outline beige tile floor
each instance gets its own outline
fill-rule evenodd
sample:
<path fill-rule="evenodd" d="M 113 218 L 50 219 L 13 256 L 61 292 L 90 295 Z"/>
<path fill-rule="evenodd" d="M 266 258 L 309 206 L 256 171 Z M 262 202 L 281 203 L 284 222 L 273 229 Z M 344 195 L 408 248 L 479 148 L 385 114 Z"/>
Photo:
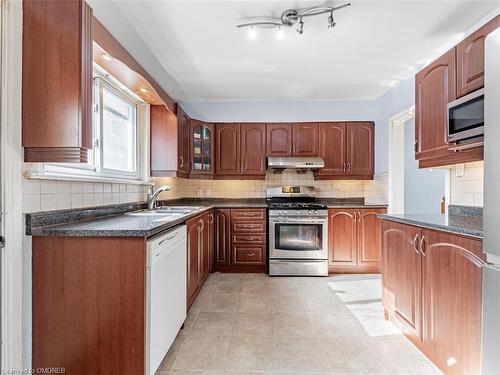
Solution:
<path fill-rule="evenodd" d="M 176 375 L 263 374 L 267 375 L 302 374 L 441 374 L 391 323 L 383 320 L 383 310 L 380 299 L 381 291 L 380 277 L 376 275 L 346 275 L 323 278 L 271 278 L 262 274 L 223 274 L 215 273 L 210 276 L 189 312 L 185 327 L 179 334 L 156 375 Z"/>

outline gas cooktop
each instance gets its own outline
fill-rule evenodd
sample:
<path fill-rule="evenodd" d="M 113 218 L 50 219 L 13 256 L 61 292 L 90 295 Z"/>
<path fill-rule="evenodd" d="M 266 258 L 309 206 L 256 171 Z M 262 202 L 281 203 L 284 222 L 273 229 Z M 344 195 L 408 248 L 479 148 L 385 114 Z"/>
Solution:
<path fill-rule="evenodd" d="M 317 203 L 311 202 L 269 202 L 269 208 L 272 209 L 294 209 L 298 210 L 303 209 L 309 210 L 314 209 L 324 209 L 328 207 L 324 204 Z"/>

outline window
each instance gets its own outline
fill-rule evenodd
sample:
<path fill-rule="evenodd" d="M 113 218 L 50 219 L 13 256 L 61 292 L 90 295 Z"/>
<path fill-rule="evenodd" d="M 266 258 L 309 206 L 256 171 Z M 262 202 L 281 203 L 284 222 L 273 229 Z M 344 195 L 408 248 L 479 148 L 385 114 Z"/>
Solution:
<path fill-rule="evenodd" d="M 142 155 L 144 148 L 141 143 L 143 140 L 141 123 L 146 121 L 144 108 L 147 106 L 134 94 L 105 72 L 97 65 L 94 70 L 94 89 L 93 102 L 94 106 L 93 131 L 94 147 L 89 153 L 88 164 L 45 164 L 43 173 L 47 175 L 52 174 L 89 178 L 110 179 L 132 179 L 139 180 L 144 177 L 142 169 L 145 165 Z"/>
<path fill-rule="evenodd" d="M 137 103 L 131 98 L 120 92 L 104 80 L 98 77 L 96 101 L 97 106 L 96 119 L 97 126 L 94 126 L 94 132 L 96 140 L 94 152 L 97 171 L 113 174 L 131 175 L 133 176 L 137 175 L 137 147 L 138 130 L 137 123 Z"/>

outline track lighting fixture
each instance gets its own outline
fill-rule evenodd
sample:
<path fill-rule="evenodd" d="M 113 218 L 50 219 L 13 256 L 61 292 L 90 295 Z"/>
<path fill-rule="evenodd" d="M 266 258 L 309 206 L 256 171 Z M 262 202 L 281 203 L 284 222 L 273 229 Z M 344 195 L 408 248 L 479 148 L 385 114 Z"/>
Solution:
<path fill-rule="evenodd" d="M 262 19 L 256 22 L 253 16 L 251 22 L 236 25 L 237 28 L 249 28 L 253 36 L 251 39 L 255 39 L 255 29 L 278 29 L 278 38 L 281 38 L 281 33 L 283 33 L 282 27 L 286 26 L 291 27 L 298 23 L 297 32 L 299 35 L 303 34 L 304 28 L 304 18 L 329 13 L 328 22 L 328 28 L 331 29 L 336 26 L 336 22 L 333 17 L 334 12 L 350 6 L 350 2 L 339 6 L 321 5 L 303 9 L 288 9 L 283 12 L 280 17 L 259 17 Z"/>

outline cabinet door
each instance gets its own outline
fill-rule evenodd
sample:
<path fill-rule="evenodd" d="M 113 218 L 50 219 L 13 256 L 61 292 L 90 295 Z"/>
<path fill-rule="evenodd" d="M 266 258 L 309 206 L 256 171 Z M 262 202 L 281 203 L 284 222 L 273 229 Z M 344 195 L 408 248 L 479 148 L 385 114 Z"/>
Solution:
<path fill-rule="evenodd" d="M 179 170 L 184 178 L 189 174 L 190 160 L 189 162 L 190 148 L 189 142 L 190 138 L 190 120 L 188 115 L 179 107 L 178 114 L 178 172 Z"/>
<path fill-rule="evenodd" d="M 191 306 L 195 299 L 200 287 L 200 258 L 201 236 L 201 231 L 202 227 L 200 218 L 198 217 L 187 221 L 187 252 L 188 250 L 187 259 L 187 309 Z"/>
<path fill-rule="evenodd" d="M 416 160 L 434 158 L 454 154 L 449 149 L 445 139 L 447 123 L 447 104 L 455 99 L 456 95 L 456 91 L 455 48 L 451 50 L 426 67 L 416 75 L 415 90 L 416 90 L 415 97 L 416 104 L 415 111 L 415 142 Z"/>
<path fill-rule="evenodd" d="M 229 265 L 230 263 L 229 254 L 230 256 L 231 242 L 231 209 L 215 209 L 214 247 L 214 265 Z"/>
<path fill-rule="evenodd" d="M 302 157 L 307 157 L 318 156 L 318 143 L 319 131 L 317 123 L 301 123 L 292 125 L 292 152 L 293 156 Z"/>
<path fill-rule="evenodd" d="M 267 151 L 266 149 L 267 156 L 274 157 L 272 156 L 280 157 L 284 157 L 291 156 L 292 152 L 292 131 L 291 124 L 287 123 L 288 124 L 267 124 L 266 128 L 267 136 Z"/>
<path fill-rule="evenodd" d="M 264 124 L 241 124 L 241 171 L 243 175 L 266 175 L 266 128 Z"/>
<path fill-rule="evenodd" d="M 210 233 L 211 229 L 211 217 L 213 217 L 212 213 L 208 212 L 202 216 L 201 221 L 202 228 L 201 229 L 201 246 L 200 252 L 201 256 L 200 265 L 200 289 L 203 284 L 211 270 L 211 255 L 210 253 L 212 249 L 211 241 L 213 240 L 213 235 Z"/>
<path fill-rule="evenodd" d="M 216 130 L 216 173 L 219 175 L 239 175 L 241 170 L 240 147 L 240 124 L 216 124 L 215 128 Z"/>
<path fill-rule="evenodd" d="M 150 105 L 150 167 L 152 176 L 177 176 L 178 160 L 178 121 L 177 116 L 168 110 L 166 106 L 162 105 Z"/>
<path fill-rule="evenodd" d="M 456 60 L 457 64 L 457 98 L 461 97 L 483 87 L 484 87 L 484 44 L 486 36 L 500 26 L 500 15 L 492 20 L 469 36 L 457 45 L 457 56 Z"/>
<path fill-rule="evenodd" d="M 191 169 L 190 174 L 193 175 L 213 175 L 215 170 L 214 163 L 214 125 L 202 121 L 191 119 L 190 124 Z"/>
<path fill-rule="evenodd" d="M 373 178 L 374 170 L 374 124 L 371 122 L 354 122 L 350 123 L 347 123 L 347 162 L 346 170 L 348 176 L 369 179 Z"/>
<path fill-rule="evenodd" d="M 342 176 L 346 174 L 346 123 L 323 123 L 319 125 L 319 156 L 324 160 L 325 164 L 324 168 L 320 169 L 318 173 L 319 175 L 330 176 Z"/>
<path fill-rule="evenodd" d="M 358 266 L 365 266 L 374 267 L 373 272 L 379 272 L 382 258 L 381 249 L 381 221 L 376 215 L 387 212 L 385 208 L 380 208 L 378 209 L 362 209 L 358 210 L 358 226 L 357 230 L 358 238 Z"/>
<path fill-rule="evenodd" d="M 422 315 L 422 286 L 421 282 L 422 268 L 421 256 L 417 249 L 419 237 L 421 232 L 420 228 L 382 220 L 381 228 L 382 240 L 382 298 L 385 311 L 405 334 L 415 341 L 420 341 L 421 337 Z"/>
<path fill-rule="evenodd" d="M 23 35 L 22 84 L 22 145 L 24 149 L 24 158 L 26 162 L 59 162 L 86 163 L 88 159 L 88 150 L 92 148 L 92 70 L 93 64 L 91 24 L 92 20 L 92 8 L 84 1 L 24 0 L 23 5 Z"/>
<path fill-rule="evenodd" d="M 422 250 L 425 255 L 423 263 L 423 282 L 424 320 L 425 324 L 423 337 L 425 349 L 438 366 L 454 374 L 480 374 L 480 368 L 481 328 L 482 312 L 481 301 L 483 256 L 481 241 L 450 234 L 424 229 L 422 233 L 424 240 Z"/>
<path fill-rule="evenodd" d="M 356 210 L 352 209 L 329 209 L 329 220 L 328 224 L 329 228 L 329 265 L 334 266 L 357 266 L 357 256 L 356 252 L 357 244 L 356 228 L 357 224 Z"/>

